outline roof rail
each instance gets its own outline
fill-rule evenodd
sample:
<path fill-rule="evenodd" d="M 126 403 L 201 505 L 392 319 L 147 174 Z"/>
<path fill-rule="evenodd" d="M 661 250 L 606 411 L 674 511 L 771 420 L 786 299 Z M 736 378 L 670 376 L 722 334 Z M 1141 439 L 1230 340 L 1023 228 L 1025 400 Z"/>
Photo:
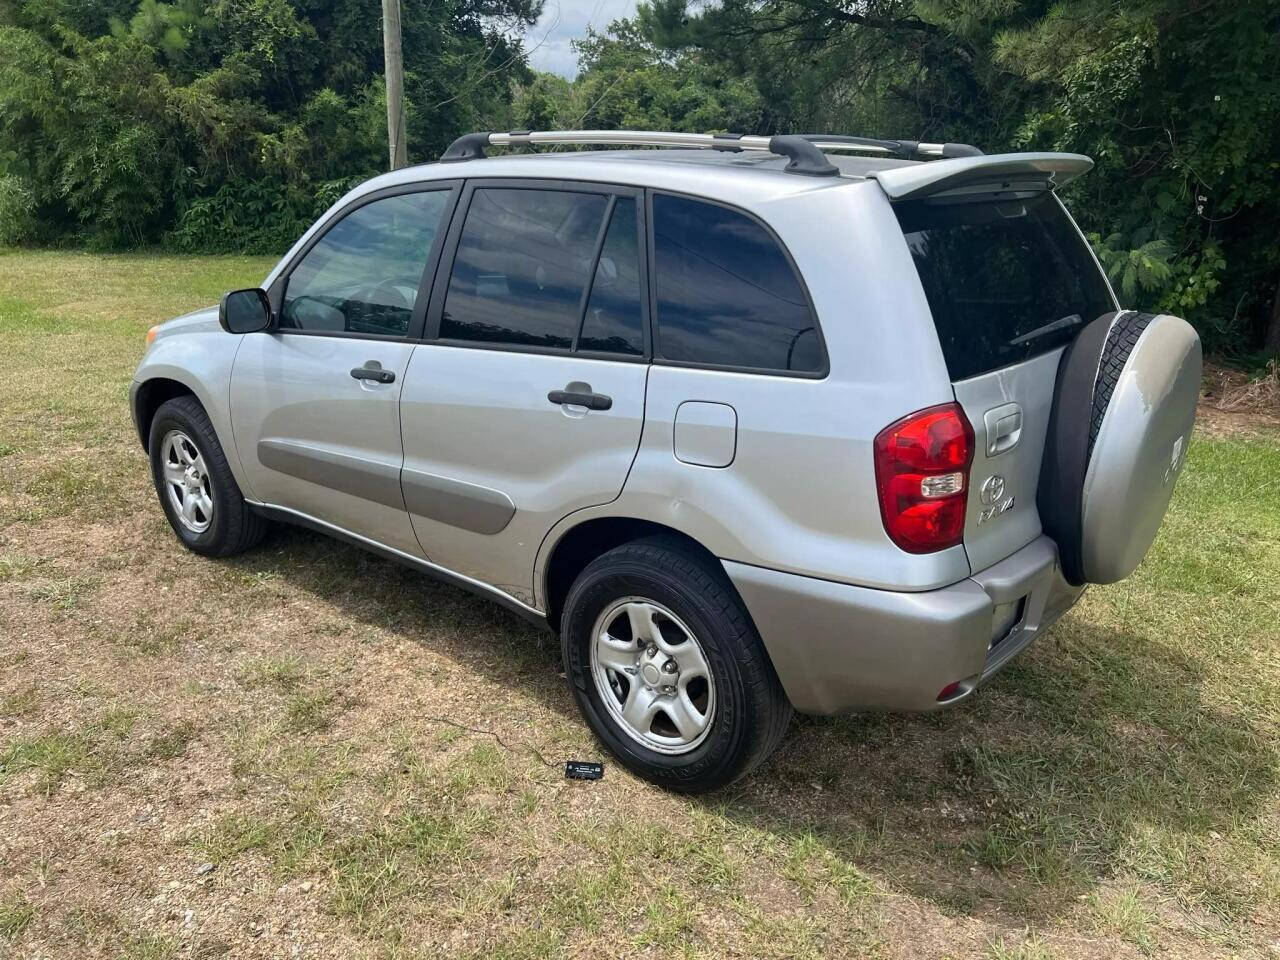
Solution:
<path fill-rule="evenodd" d="M 816 176 L 836 176 L 839 170 L 824 156 L 823 151 L 853 151 L 880 154 L 908 159 L 945 158 L 983 155 L 981 150 L 966 144 L 942 144 L 895 140 L 882 140 L 840 135 L 818 134 L 768 136 L 736 134 L 707 134 L 674 132 L 585 130 L 579 131 L 519 131 L 466 133 L 456 139 L 441 156 L 442 163 L 484 158 L 486 147 L 542 144 L 683 147 L 705 148 L 733 152 L 767 152 L 790 158 L 787 172 Z"/>
<path fill-rule="evenodd" d="M 904 140 L 881 140 L 852 136 L 825 134 L 805 134 L 800 136 L 811 142 L 821 150 L 856 150 L 890 154 L 905 159 L 949 159 L 971 156 L 983 156 L 983 151 L 972 145 L 960 143 L 935 143 Z"/>
<path fill-rule="evenodd" d="M 735 134 L 707 134 L 645 131 L 585 131 L 519 131 L 465 134 L 454 141 L 441 157 L 443 163 L 483 158 L 486 146 L 500 146 L 554 144 L 685 147 L 708 148 L 733 152 L 748 151 L 768 152 L 790 157 L 787 171 L 816 176 L 836 176 L 839 170 L 830 163 L 818 148 L 802 137 L 790 136 L 758 136 Z"/>

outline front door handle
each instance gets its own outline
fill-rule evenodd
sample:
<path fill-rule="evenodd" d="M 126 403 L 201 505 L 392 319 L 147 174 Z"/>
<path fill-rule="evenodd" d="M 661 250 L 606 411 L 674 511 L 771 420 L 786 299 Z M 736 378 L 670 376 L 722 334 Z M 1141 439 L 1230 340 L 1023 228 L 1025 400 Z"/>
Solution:
<path fill-rule="evenodd" d="M 557 405 L 576 405 L 585 407 L 590 410 L 609 410 L 612 405 L 612 400 L 609 396 L 593 392 L 589 384 L 580 382 L 571 382 L 562 390 L 553 390 L 548 393 L 547 397 L 550 402 Z"/>
<path fill-rule="evenodd" d="M 368 361 L 364 366 L 353 368 L 350 372 L 351 377 L 360 380 L 369 380 L 384 384 L 389 384 L 395 382 L 396 376 L 393 371 L 383 369 L 378 361 Z"/>

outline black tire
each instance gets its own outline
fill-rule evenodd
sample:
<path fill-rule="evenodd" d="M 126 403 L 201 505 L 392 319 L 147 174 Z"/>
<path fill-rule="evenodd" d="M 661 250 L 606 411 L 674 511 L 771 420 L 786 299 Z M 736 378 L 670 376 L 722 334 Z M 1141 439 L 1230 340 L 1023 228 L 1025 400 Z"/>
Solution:
<path fill-rule="evenodd" d="M 1118 375 L 1138 336 L 1117 338 L 1116 332 L 1136 327 L 1139 334 L 1152 315 L 1121 312 L 1100 316 L 1082 330 L 1061 357 L 1037 494 L 1037 506 L 1045 533 L 1057 542 L 1064 577 L 1076 587 L 1087 582 L 1082 566 L 1082 506 L 1085 478 L 1094 442 Z M 1116 371 L 1108 383 L 1101 382 L 1103 370 Z"/>
<path fill-rule="evenodd" d="M 626 543 L 597 558 L 582 571 L 569 592 L 563 612 L 561 635 L 566 677 L 586 721 L 605 746 L 632 772 L 666 789 L 698 794 L 725 786 L 752 772 L 777 748 L 793 713 L 746 609 L 722 570 L 677 538 L 657 536 Z M 714 678 L 715 704 L 705 738 L 690 752 L 673 755 L 650 749 L 631 737 L 608 712 L 592 674 L 590 652 L 595 623 L 610 604 L 633 596 L 663 605 L 684 622 L 697 639 Z"/>
<path fill-rule="evenodd" d="M 213 427 L 202 405 L 193 396 L 182 396 L 167 401 L 158 409 L 151 423 L 148 446 L 154 485 L 163 510 L 173 530 L 184 546 L 199 554 L 220 557 L 244 552 L 259 543 L 266 532 L 267 521 L 251 510 L 235 480 Z M 164 476 L 164 439 L 173 430 L 181 431 L 194 445 L 203 458 L 208 493 L 213 505 L 207 528 L 197 533 L 183 524 L 171 501 Z"/>

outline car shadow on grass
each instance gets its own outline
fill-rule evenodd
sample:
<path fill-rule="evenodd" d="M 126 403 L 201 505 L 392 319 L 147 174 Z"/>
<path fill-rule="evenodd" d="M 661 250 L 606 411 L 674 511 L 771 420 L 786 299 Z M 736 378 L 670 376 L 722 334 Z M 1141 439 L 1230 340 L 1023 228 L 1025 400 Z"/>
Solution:
<path fill-rule="evenodd" d="M 930 899 L 949 912 L 971 914 L 989 909 L 1030 921 L 1062 916 L 1079 907 L 1079 899 L 1115 877 L 1151 883 L 1191 910 L 1229 922 L 1250 916 L 1258 905 L 1257 881 L 1267 842 L 1266 809 L 1276 791 L 1280 756 L 1270 737 L 1250 717 L 1207 702 L 1198 664 L 1171 646 L 1132 631 L 1101 627 L 1074 613 L 967 703 L 951 711 L 925 716 L 863 714 L 837 718 L 800 718 L 782 751 L 760 773 L 715 802 L 726 815 L 758 827 L 818 838 L 832 854 L 898 890 Z"/>
<path fill-rule="evenodd" d="M 1182 903 L 1229 921 L 1251 913 L 1257 893 L 1249 858 L 1263 855 L 1250 831 L 1277 788 L 1280 752 L 1250 718 L 1203 697 L 1204 676 L 1197 660 L 1139 630 L 1101 626 L 1074 612 L 969 702 L 935 715 L 864 714 L 835 718 L 798 718 L 778 754 L 752 777 L 721 792 L 690 801 L 729 821 L 811 849 L 815 843 L 838 869 L 867 877 L 868 888 L 912 894 L 960 916 L 989 912 L 1016 921 L 1047 921 L 1078 908 L 1080 898 L 1120 874 L 1155 884 Z M 577 712 L 560 673 L 558 642 L 496 604 L 319 535 L 289 528 L 275 533 L 262 550 L 226 563 L 246 575 L 274 574 L 338 607 L 350 618 L 400 634 L 576 721 Z"/>

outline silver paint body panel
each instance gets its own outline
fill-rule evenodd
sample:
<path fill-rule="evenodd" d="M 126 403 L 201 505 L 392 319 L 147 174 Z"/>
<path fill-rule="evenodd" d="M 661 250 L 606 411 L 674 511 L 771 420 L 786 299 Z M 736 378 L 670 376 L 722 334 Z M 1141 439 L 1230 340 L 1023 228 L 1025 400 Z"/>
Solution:
<path fill-rule="evenodd" d="M 217 308 L 211 306 L 171 320 L 162 325 L 135 372 L 130 389 L 130 405 L 136 417 L 136 398 L 142 382 L 155 379 L 172 380 L 188 388 L 202 404 L 223 444 L 232 472 L 242 489 L 251 490 L 232 437 L 229 400 L 229 386 L 232 369 L 241 338 L 226 333 L 219 325 Z"/>
<path fill-rule="evenodd" d="M 542 538 L 557 521 L 576 510 L 610 502 L 621 492 L 639 443 L 645 403 L 647 364 L 428 344 L 414 350 L 400 403 L 407 499 L 413 528 L 422 547 L 432 560 L 469 577 L 492 583 L 514 596 L 533 602 L 532 564 Z M 460 517 L 441 512 L 442 502 L 424 503 L 411 492 L 415 479 L 426 474 L 484 491 L 462 507 Z M 612 408 L 603 412 L 549 402 L 547 394 L 577 380 L 612 398 Z M 501 497 L 514 508 L 500 527 L 494 497 Z M 466 487 L 454 486 L 455 496 L 467 493 Z"/>
<path fill-rule="evenodd" d="M 1004 558 L 1036 538 L 1042 530 L 1035 498 L 1057 377 L 1057 370 L 1063 347 L 1023 362 L 954 384 L 956 401 L 963 407 L 975 433 L 975 457 L 970 472 L 970 489 L 964 537 L 964 544 L 972 570 L 979 571 Z M 1021 420 L 1015 443 L 989 454 L 988 431 L 997 427 L 999 418 L 988 424 L 987 411 L 1001 411 L 1016 402 Z M 1003 479 L 1003 494 L 988 504 L 983 496 L 983 485 L 990 476 Z"/>
<path fill-rule="evenodd" d="M 403 497 L 399 492 L 399 472 L 403 462 L 399 400 L 414 346 L 406 342 L 284 333 L 243 335 L 230 383 L 230 407 L 234 438 L 255 501 L 304 513 L 409 554 L 424 555 L 408 521 Z M 355 379 L 349 373 L 372 359 L 397 376 L 390 385 Z"/>

